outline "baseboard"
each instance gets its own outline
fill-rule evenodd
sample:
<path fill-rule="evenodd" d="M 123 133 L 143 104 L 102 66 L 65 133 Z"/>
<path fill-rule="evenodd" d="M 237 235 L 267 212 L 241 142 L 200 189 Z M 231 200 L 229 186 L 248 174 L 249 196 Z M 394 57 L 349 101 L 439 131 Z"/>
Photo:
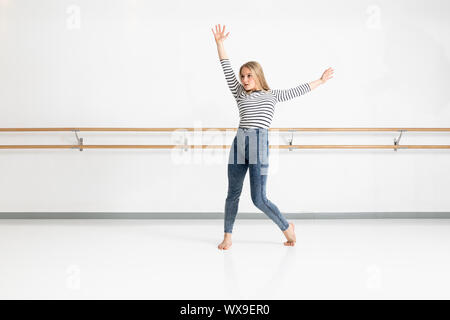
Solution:
<path fill-rule="evenodd" d="M 144 212 L 140 213 L 132 212 L 0 212 L 0 219 L 224 219 L 224 212 L 218 212 L 192 213 L 190 212 Z M 445 219 L 450 218 L 450 212 L 316 212 L 312 213 L 282 213 L 287 219 Z M 265 219 L 269 218 L 262 212 L 248 213 L 239 213 L 237 219 Z"/>

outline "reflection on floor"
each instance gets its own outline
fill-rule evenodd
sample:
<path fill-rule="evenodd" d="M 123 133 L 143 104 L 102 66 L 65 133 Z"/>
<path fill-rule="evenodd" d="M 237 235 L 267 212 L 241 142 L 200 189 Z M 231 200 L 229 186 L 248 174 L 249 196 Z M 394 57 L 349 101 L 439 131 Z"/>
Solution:
<path fill-rule="evenodd" d="M 450 219 L 398 220 L 291 220 L 296 224 L 297 243 L 295 247 L 285 247 L 283 235 L 271 220 L 245 220 L 238 217 L 233 229 L 233 244 L 230 250 L 223 251 L 216 249 L 223 237 L 223 220 L 213 220 L 0 220 L 0 299 L 450 299 Z"/>

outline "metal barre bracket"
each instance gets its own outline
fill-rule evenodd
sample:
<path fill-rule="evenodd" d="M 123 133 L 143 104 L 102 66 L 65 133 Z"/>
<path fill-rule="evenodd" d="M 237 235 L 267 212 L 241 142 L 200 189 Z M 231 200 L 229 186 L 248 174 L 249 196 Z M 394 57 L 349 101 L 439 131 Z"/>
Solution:
<path fill-rule="evenodd" d="M 82 149 L 83 143 L 83 138 L 79 138 L 77 134 L 77 131 L 80 131 L 78 130 L 74 130 L 74 132 L 76 136 L 77 142 L 80 147 L 80 151 L 83 151 L 83 147 Z"/>
<path fill-rule="evenodd" d="M 394 146 L 398 146 L 403 132 L 403 130 L 400 130 L 400 134 L 398 138 L 394 138 Z M 394 151 L 397 151 L 397 148 L 394 147 Z"/>
<path fill-rule="evenodd" d="M 184 149 L 185 153 L 187 150 L 188 140 L 186 136 L 186 131 L 184 134 Z"/>
<path fill-rule="evenodd" d="M 290 129 L 291 135 L 291 139 L 288 139 L 288 145 L 291 146 L 292 146 L 293 142 L 293 132 L 295 131 L 291 130 Z M 294 149 L 290 147 L 289 150 L 290 151 L 291 151 Z"/>

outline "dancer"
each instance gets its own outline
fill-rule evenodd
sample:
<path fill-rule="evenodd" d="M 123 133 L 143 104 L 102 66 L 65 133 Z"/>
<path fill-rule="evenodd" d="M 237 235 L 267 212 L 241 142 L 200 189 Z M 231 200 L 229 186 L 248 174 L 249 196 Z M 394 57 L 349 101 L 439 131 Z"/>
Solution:
<path fill-rule="evenodd" d="M 222 250 L 228 250 L 232 244 L 231 237 L 245 175 L 248 169 L 250 176 L 250 183 L 252 200 L 256 207 L 265 213 L 271 220 L 275 222 L 288 240 L 283 245 L 294 246 L 296 242 L 295 227 L 293 223 L 287 221 L 276 206 L 266 196 L 266 188 L 269 150 L 268 133 L 273 116 L 275 103 L 289 100 L 307 93 L 331 79 L 334 71 L 331 67 L 325 70 L 320 79 L 301 84 L 296 87 L 288 89 L 270 89 L 265 79 L 262 67 L 255 61 L 250 61 L 241 66 L 239 72 L 241 83 L 239 83 L 231 66 L 230 61 L 225 51 L 223 43 L 230 33 L 225 34 L 225 24 L 222 29 L 220 24 L 215 26 L 215 31 L 212 29 L 217 46 L 220 61 L 229 89 L 236 100 L 240 116 L 239 126 L 230 150 L 228 165 L 228 192 L 225 203 L 224 226 L 224 239 L 217 247 Z"/>

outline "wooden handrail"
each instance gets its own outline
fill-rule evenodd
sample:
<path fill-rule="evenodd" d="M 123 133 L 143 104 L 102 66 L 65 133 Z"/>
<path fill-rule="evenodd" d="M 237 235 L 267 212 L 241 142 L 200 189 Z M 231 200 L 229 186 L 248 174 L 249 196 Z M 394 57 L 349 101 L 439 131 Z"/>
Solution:
<path fill-rule="evenodd" d="M 9 132 L 32 131 L 146 131 L 163 132 L 180 130 L 191 131 L 230 131 L 239 129 L 237 128 L 88 128 L 83 128 L 0 128 L 0 132 Z M 269 131 L 406 131 L 443 131 L 450 132 L 450 128 L 269 128 Z"/>
<path fill-rule="evenodd" d="M 175 148 L 184 149 L 188 148 L 191 149 L 227 149 L 231 147 L 231 145 L 0 145 L 0 149 L 114 149 L 119 148 L 164 149 L 171 149 Z M 269 149 L 450 149 L 450 145 L 371 145 L 269 145 Z"/>
<path fill-rule="evenodd" d="M 226 149 L 231 147 L 231 145 L 190 145 L 186 144 L 182 145 L 86 145 L 82 144 L 82 140 L 77 138 L 80 144 L 70 145 L 0 145 L 0 149 L 75 149 L 100 149 L 123 148 L 165 149 L 171 149 L 175 148 L 186 149 Z M 88 128 L 0 128 L 0 132 L 55 131 L 70 131 L 74 132 L 87 131 L 150 131 L 154 132 L 187 131 L 235 131 L 239 128 Z M 269 148 L 280 149 L 382 149 L 418 149 L 450 149 L 450 145 L 398 145 L 399 138 L 396 142 L 394 139 L 394 145 L 291 145 L 270 145 Z M 410 131 L 421 132 L 450 132 L 450 128 L 270 128 L 269 131 L 287 131 L 291 132 L 300 131 L 326 131 L 330 132 L 339 131 L 400 131 L 401 133 Z"/>

